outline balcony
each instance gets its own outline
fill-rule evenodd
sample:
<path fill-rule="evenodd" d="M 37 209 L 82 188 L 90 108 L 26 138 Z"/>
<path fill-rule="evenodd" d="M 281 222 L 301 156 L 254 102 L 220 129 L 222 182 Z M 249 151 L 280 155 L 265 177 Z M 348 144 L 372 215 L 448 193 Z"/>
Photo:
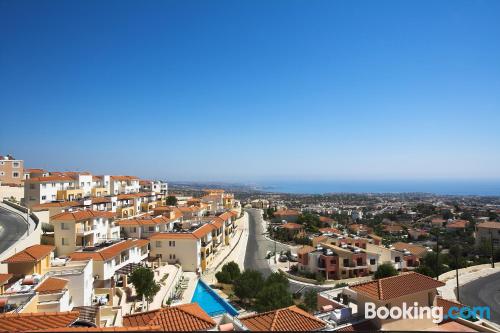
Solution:
<path fill-rule="evenodd" d="M 76 234 L 82 235 L 86 235 L 90 234 L 94 232 L 94 229 L 92 227 L 88 226 L 82 227 L 84 226 L 77 226 L 75 230 L 76 232 Z"/>

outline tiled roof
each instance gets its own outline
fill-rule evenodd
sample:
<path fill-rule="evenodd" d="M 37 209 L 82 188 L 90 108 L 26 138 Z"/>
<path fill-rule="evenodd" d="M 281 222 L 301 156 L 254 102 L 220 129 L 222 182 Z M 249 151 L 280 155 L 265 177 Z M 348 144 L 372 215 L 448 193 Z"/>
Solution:
<path fill-rule="evenodd" d="M 76 201 L 57 201 L 55 202 L 51 202 L 40 204 L 35 205 L 31 208 L 34 210 L 42 209 L 46 208 L 59 207 L 63 208 L 66 207 L 72 207 L 81 206 L 82 204 Z"/>
<path fill-rule="evenodd" d="M 332 223 L 336 222 L 335 220 L 329 217 L 324 216 L 320 216 L 319 219 L 320 222 L 327 223 Z"/>
<path fill-rule="evenodd" d="M 114 218 L 116 213 L 104 211 L 84 210 L 80 211 L 67 212 L 61 213 L 56 215 L 51 218 L 51 222 L 54 221 L 77 221 L 86 220 L 92 218 Z"/>
<path fill-rule="evenodd" d="M 44 329 L 49 330 L 53 328 L 67 327 L 78 319 L 79 312 L 75 311 L 69 312 L 49 312 L 27 313 L 12 313 L 0 314 L 0 332 L 31 331 Z"/>
<path fill-rule="evenodd" d="M 158 216 L 154 218 L 150 218 L 130 219 L 125 219 L 117 221 L 118 226 L 129 226 L 150 225 L 157 225 L 159 224 L 172 222 L 178 219 L 181 215 L 182 214 L 175 214 L 173 218 L 169 218 L 165 216 Z"/>
<path fill-rule="evenodd" d="M 279 210 L 273 213 L 275 214 L 273 215 L 278 216 L 296 216 L 300 215 L 300 212 L 296 210 Z"/>
<path fill-rule="evenodd" d="M 481 228 L 496 229 L 500 229 L 500 222 L 488 221 L 489 222 L 484 222 L 477 225 L 477 228 Z"/>
<path fill-rule="evenodd" d="M 50 175 L 52 176 L 42 177 L 37 177 L 26 179 L 26 182 L 31 183 L 53 182 L 74 182 L 74 179 L 70 177 L 62 175 Z"/>
<path fill-rule="evenodd" d="M 392 244 L 393 247 L 398 251 L 402 251 L 405 249 L 407 250 L 414 255 L 418 257 L 423 257 L 429 251 L 424 247 L 419 245 L 406 243 L 404 242 L 397 242 Z"/>
<path fill-rule="evenodd" d="M 134 176 L 116 175 L 114 176 L 110 176 L 110 179 L 116 181 L 122 181 L 135 180 L 139 180 L 139 178 Z"/>
<path fill-rule="evenodd" d="M 232 218 L 232 214 L 229 212 L 224 212 L 224 213 L 218 216 L 218 217 L 224 221 L 228 220 L 228 219 Z"/>
<path fill-rule="evenodd" d="M 0 286 L 8 282 L 13 276 L 13 274 L 0 274 Z"/>
<path fill-rule="evenodd" d="M 314 247 L 307 245 L 305 245 L 303 246 L 297 250 L 297 254 L 304 254 L 309 253 L 314 251 L 315 249 Z"/>
<path fill-rule="evenodd" d="M 43 282 L 37 286 L 36 291 L 42 294 L 52 293 L 56 293 L 66 289 L 67 285 L 69 281 L 65 279 L 50 277 L 46 279 Z"/>
<path fill-rule="evenodd" d="M 84 260 L 93 259 L 99 261 L 105 261 L 110 259 L 116 256 L 125 250 L 129 249 L 133 247 L 140 247 L 147 244 L 147 240 L 134 240 L 126 240 L 115 244 L 97 251 L 91 251 L 73 252 L 68 256 L 73 260 Z"/>
<path fill-rule="evenodd" d="M 200 238 L 201 238 L 211 232 L 213 229 L 210 224 L 204 224 L 204 225 L 197 229 L 192 233 L 195 237 Z"/>
<path fill-rule="evenodd" d="M 44 330 L 28 331 L 26 332 L 35 332 L 39 333 L 52 332 L 127 332 L 146 331 L 150 332 L 151 331 L 161 331 L 161 327 L 157 325 L 150 325 L 146 326 L 142 326 L 122 327 L 65 327 L 48 329 Z"/>
<path fill-rule="evenodd" d="M 25 249 L 2 261 L 2 263 L 17 263 L 32 262 L 34 263 L 39 261 L 50 254 L 56 248 L 51 245 L 34 245 Z"/>
<path fill-rule="evenodd" d="M 443 298 L 439 296 L 437 297 L 436 298 L 436 306 L 444 308 L 443 309 L 443 313 L 447 314 L 449 311 L 451 307 L 456 307 L 460 308 L 464 305 L 458 302 L 444 299 Z M 456 313 L 457 315 L 459 314 L 457 313 Z"/>
<path fill-rule="evenodd" d="M 191 233 L 185 232 L 187 233 L 156 233 L 150 236 L 151 241 L 152 240 L 167 239 L 197 239 L 197 237 Z"/>
<path fill-rule="evenodd" d="M 284 224 L 280 227 L 287 229 L 300 229 L 304 228 L 304 226 L 300 224 L 294 223 L 287 223 L 285 224 Z"/>
<path fill-rule="evenodd" d="M 465 220 L 454 220 L 446 225 L 446 228 L 457 229 L 462 229 L 466 228 L 469 224 L 469 221 Z"/>
<path fill-rule="evenodd" d="M 312 331 L 319 330 L 325 327 L 326 323 L 295 306 L 291 306 L 289 307 L 271 311 L 248 316 L 239 319 L 251 331 Z"/>
<path fill-rule="evenodd" d="M 359 284 L 349 287 L 357 292 L 362 293 L 372 298 L 380 300 L 387 300 L 420 292 L 425 290 L 434 289 L 445 285 L 445 283 L 436 280 L 430 277 L 414 272 L 408 273 Z"/>
<path fill-rule="evenodd" d="M 339 234 L 341 233 L 338 229 L 334 228 L 327 227 L 325 228 L 320 228 L 319 231 L 323 233 L 335 233 Z"/>
<path fill-rule="evenodd" d="M 158 325 L 165 331 L 196 331 L 212 329 L 216 326 L 215 321 L 196 303 L 191 303 L 168 307 L 156 310 L 129 315 L 123 317 L 123 325 L 127 327 L 133 326 Z"/>

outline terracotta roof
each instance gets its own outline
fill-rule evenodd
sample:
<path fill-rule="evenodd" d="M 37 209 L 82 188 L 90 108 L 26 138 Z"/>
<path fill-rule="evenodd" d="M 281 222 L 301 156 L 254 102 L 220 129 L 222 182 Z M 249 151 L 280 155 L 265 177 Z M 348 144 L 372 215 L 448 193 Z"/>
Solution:
<path fill-rule="evenodd" d="M 191 233 L 197 238 L 201 238 L 209 233 L 213 230 L 212 226 L 208 223 L 209 224 L 205 224 Z"/>
<path fill-rule="evenodd" d="M 0 286 L 8 282 L 13 276 L 13 274 L 0 274 Z"/>
<path fill-rule="evenodd" d="M 300 212 L 296 210 L 279 210 L 273 213 L 275 214 L 273 215 L 278 216 L 296 216 L 300 215 Z"/>
<path fill-rule="evenodd" d="M 44 329 L 49 330 L 53 328 L 59 328 L 69 326 L 78 319 L 79 313 L 78 311 L 73 311 L 69 312 L 49 312 L 27 313 L 12 313 L 0 314 L 0 332 L 28 331 L 32 331 Z"/>
<path fill-rule="evenodd" d="M 146 326 L 142 326 L 120 327 L 65 327 L 40 330 L 32 331 L 24 331 L 27 332 L 35 332 L 39 333 L 46 332 L 125 332 L 148 331 L 161 331 L 161 327 L 157 325 L 150 325 Z"/>
<path fill-rule="evenodd" d="M 425 331 L 438 332 L 479 332 L 479 331 L 455 321 L 448 321 L 441 324 L 425 329 Z"/>
<path fill-rule="evenodd" d="M 170 239 L 199 239 L 192 233 L 186 232 L 188 233 L 156 233 L 150 236 L 150 240 Z"/>
<path fill-rule="evenodd" d="M 224 221 L 228 220 L 228 219 L 232 218 L 232 214 L 229 212 L 224 212 L 224 213 L 218 216 L 218 217 Z"/>
<path fill-rule="evenodd" d="M 282 228 L 289 229 L 300 229 L 304 228 L 304 226 L 300 224 L 294 223 L 288 223 L 281 225 Z"/>
<path fill-rule="evenodd" d="M 123 317 L 123 323 L 124 327 L 150 325 L 159 325 L 163 331 L 196 331 L 212 329 L 216 326 L 215 321 L 196 303 L 191 303 L 168 307 L 156 310 L 129 315 Z"/>
<path fill-rule="evenodd" d="M 56 221 L 80 221 L 89 219 L 94 218 L 114 218 L 116 213 L 104 211 L 86 210 L 82 210 L 80 211 L 65 212 L 56 215 L 51 218 L 51 222 Z"/>
<path fill-rule="evenodd" d="M 477 228 L 481 228 L 496 229 L 500 229 L 500 222 L 488 221 L 489 222 L 484 222 L 477 225 Z"/>
<path fill-rule="evenodd" d="M 17 263 L 32 262 L 34 263 L 39 261 L 50 254 L 56 248 L 51 245 L 34 245 L 25 249 L 2 261 L 2 263 Z"/>
<path fill-rule="evenodd" d="M 446 228 L 457 229 L 464 229 L 469 225 L 469 221 L 465 220 L 454 220 L 446 225 Z"/>
<path fill-rule="evenodd" d="M 239 319 L 241 322 L 252 331 L 310 331 L 319 330 L 325 327 L 326 323 L 295 306 L 291 306 L 289 307 L 271 311 L 248 316 Z"/>
<path fill-rule="evenodd" d="M 73 260 L 84 260 L 93 259 L 99 261 L 105 261 L 110 259 L 116 256 L 125 250 L 129 249 L 133 247 L 140 247 L 148 243 L 147 240 L 141 240 L 126 240 L 115 244 L 97 251 L 91 251 L 73 252 L 68 256 Z"/>
<path fill-rule="evenodd" d="M 314 247 L 307 245 L 305 245 L 303 246 L 297 250 L 297 254 L 304 254 L 309 253 L 314 251 L 315 249 Z"/>
<path fill-rule="evenodd" d="M 139 178 L 134 176 L 117 175 L 115 176 L 110 176 L 110 179 L 116 181 L 122 181 L 135 180 L 139 180 Z"/>
<path fill-rule="evenodd" d="M 111 198 L 109 197 L 94 197 L 90 200 L 92 200 L 92 204 L 109 203 L 111 202 Z"/>
<path fill-rule="evenodd" d="M 320 222 L 327 223 L 334 223 L 337 222 L 333 219 L 329 217 L 324 216 L 320 216 L 319 219 Z"/>
<path fill-rule="evenodd" d="M 440 296 L 437 297 L 436 298 L 436 306 L 444 308 L 443 309 L 443 313 L 446 314 L 448 313 L 451 307 L 456 307 L 460 308 L 464 305 L 458 302 L 444 299 Z M 458 313 L 454 313 L 457 315 L 458 317 Z"/>
<path fill-rule="evenodd" d="M 26 179 L 26 182 L 31 183 L 35 183 L 40 182 L 38 183 L 47 182 L 72 182 L 76 181 L 72 178 L 67 176 L 61 175 L 50 175 L 52 176 L 42 177 L 37 177 Z"/>
<path fill-rule="evenodd" d="M 69 281 L 65 279 L 50 277 L 46 279 L 43 282 L 37 286 L 35 290 L 40 293 L 43 294 L 60 292 L 66 288 Z"/>
<path fill-rule="evenodd" d="M 339 234 L 341 233 L 338 229 L 334 228 L 327 227 L 325 228 L 320 228 L 319 231 L 323 233 L 334 233 Z"/>
<path fill-rule="evenodd" d="M 414 255 L 421 258 L 427 254 L 428 250 L 424 247 L 419 245 L 406 243 L 402 242 L 397 242 L 391 245 L 398 251 L 402 251 L 406 249 L 407 250 Z"/>
<path fill-rule="evenodd" d="M 31 208 L 34 210 L 49 208 L 56 207 L 64 208 L 65 207 L 71 207 L 82 206 L 82 204 L 76 201 L 58 201 L 54 202 L 51 202 L 40 204 L 35 205 Z"/>
<path fill-rule="evenodd" d="M 445 283 L 436 280 L 430 277 L 414 272 L 404 274 L 380 279 L 351 286 L 350 288 L 357 292 L 362 293 L 372 298 L 380 300 L 387 300 L 420 292 L 425 290 L 434 289 L 445 285 Z"/>

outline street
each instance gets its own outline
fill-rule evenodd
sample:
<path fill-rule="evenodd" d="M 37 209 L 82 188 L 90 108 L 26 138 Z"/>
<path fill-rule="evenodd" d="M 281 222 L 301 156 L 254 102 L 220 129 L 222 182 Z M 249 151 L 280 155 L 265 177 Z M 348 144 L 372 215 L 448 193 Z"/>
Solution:
<path fill-rule="evenodd" d="M 0 253 L 2 253 L 20 239 L 27 229 L 27 225 L 26 221 L 17 214 L 3 208 L 0 208 Z"/>
<path fill-rule="evenodd" d="M 244 265 L 245 269 L 252 269 L 260 271 L 265 276 L 271 275 L 271 270 L 266 259 L 265 259 L 267 251 L 273 252 L 275 248 L 275 242 L 269 240 L 265 238 L 264 233 L 267 231 L 263 229 L 262 217 L 260 209 L 252 209 L 250 208 L 245 210 L 249 216 L 249 237 L 245 256 Z M 303 292 L 309 289 L 319 290 L 326 289 L 325 287 L 304 285 L 296 282 L 290 281 L 290 291 L 294 293 L 298 291 Z M 288 246 L 276 243 L 276 249 L 278 252 L 289 249 Z"/>
<path fill-rule="evenodd" d="M 472 307 L 475 306 L 489 306 L 491 313 L 491 321 L 500 324 L 500 273 L 495 273 L 468 283 L 460 288 L 460 300 L 462 303 Z"/>

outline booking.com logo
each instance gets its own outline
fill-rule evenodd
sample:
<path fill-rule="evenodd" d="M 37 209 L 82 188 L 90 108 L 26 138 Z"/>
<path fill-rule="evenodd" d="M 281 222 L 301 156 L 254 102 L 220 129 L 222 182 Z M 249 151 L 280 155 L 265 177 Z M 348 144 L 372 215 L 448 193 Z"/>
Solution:
<path fill-rule="evenodd" d="M 471 320 L 480 319 L 490 319 L 490 308 L 487 306 L 476 306 L 472 307 L 466 306 L 452 306 L 445 314 L 442 307 L 435 306 L 431 307 L 427 306 L 419 306 L 417 302 L 413 302 L 413 306 L 409 306 L 405 303 L 402 303 L 402 306 L 394 306 L 388 307 L 382 306 L 378 306 L 374 303 L 370 302 L 365 302 L 365 315 L 366 319 L 373 319 L 378 318 L 383 320 L 388 319 L 396 320 L 401 319 L 431 319 L 433 323 L 440 323 L 444 320 L 449 319 L 455 319 L 459 318 Z"/>

